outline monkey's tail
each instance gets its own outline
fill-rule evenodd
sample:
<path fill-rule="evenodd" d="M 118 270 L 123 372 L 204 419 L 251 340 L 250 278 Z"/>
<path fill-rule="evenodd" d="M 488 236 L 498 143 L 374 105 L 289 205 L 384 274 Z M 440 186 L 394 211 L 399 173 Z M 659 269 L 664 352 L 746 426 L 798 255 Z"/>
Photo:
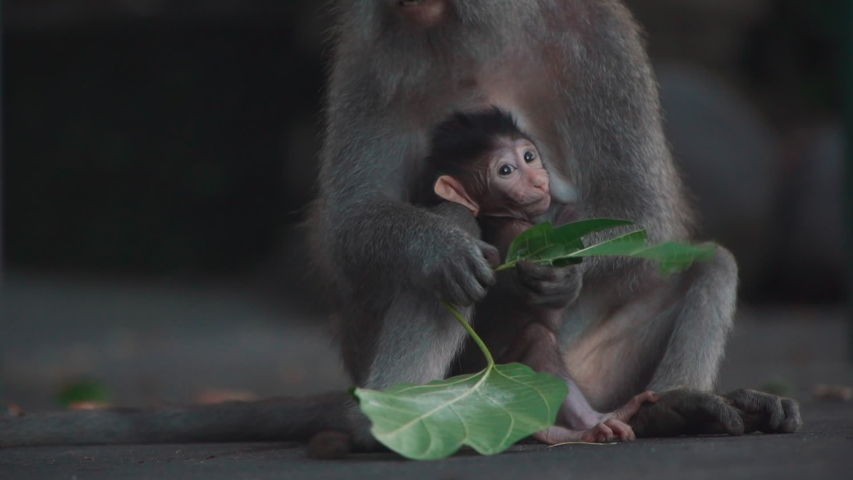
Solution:
<path fill-rule="evenodd" d="M 112 409 L 16 415 L 0 415 L 0 447 L 19 446 L 99 444 L 230 442 L 251 441 L 307 441 L 319 431 L 346 429 L 345 409 L 351 397 L 345 392 L 310 397 L 273 399 L 255 402 L 231 402 L 206 406 L 162 407 L 147 409 Z"/>

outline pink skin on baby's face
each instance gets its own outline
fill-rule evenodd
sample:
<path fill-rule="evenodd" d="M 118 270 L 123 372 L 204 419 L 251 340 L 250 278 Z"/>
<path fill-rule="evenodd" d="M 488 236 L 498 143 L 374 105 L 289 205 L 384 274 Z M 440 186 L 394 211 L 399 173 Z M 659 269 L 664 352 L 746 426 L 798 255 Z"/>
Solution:
<path fill-rule="evenodd" d="M 501 139 L 499 143 L 489 155 L 477 161 L 472 168 L 471 175 L 458 178 L 448 175 L 441 175 L 434 186 L 435 193 L 444 199 L 464 205 L 476 216 L 481 217 L 502 218 L 530 223 L 534 218 L 548 210 L 550 204 L 549 175 L 542 162 L 537 149 L 528 139 Z"/>
<path fill-rule="evenodd" d="M 528 139 L 502 139 L 488 155 L 474 162 L 469 175 L 456 177 L 448 175 L 440 176 L 434 186 L 435 193 L 443 199 L 464 205 L 477 217 L 486 223 L 480 225 L 490 230 L 490 241 L 500 249 L 503 257 L 514 238 L 533 225 L 536 217 L 546 212 L 550 205 L 549 175 L 536 148 Z"/>

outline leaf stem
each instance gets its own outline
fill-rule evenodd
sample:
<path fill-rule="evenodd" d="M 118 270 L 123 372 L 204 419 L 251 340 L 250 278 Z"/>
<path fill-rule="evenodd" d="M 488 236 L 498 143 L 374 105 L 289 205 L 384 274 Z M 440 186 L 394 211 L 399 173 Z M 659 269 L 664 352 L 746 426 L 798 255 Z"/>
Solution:
<path fill-rule="evenodd" d="M 482 340 L 469 323 L 454 306 L 442 300 L 441 303 L 448 311 L 450 311 L 472 338 L 485 356 L 489 367 L 495 367 L 495 362 L 490 352 Z"/>

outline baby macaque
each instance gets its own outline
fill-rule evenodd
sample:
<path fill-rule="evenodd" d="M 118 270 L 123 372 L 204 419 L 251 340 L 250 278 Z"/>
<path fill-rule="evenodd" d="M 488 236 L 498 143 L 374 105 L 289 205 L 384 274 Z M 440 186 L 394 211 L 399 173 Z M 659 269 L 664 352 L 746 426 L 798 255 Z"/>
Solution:
<path fill-rule="evenodd" d="M 433 203 L 447 201 L 464 205 L 475 216 L 482 231 L 482 240 L 498 248 L 503 259 L 515 237 L 534 224 L 536 218 L 546 212 L 550 205 L 549 174 L 532 139 L 519 128 L 512 115 L 496 107 L 473 113 L 456 113 L 434 130 L 426 166 L 432 192 L 424 192 Z M 570 392 L 556 421 L 559 427 L 574 432 L 578 440 L 588 441 L 631 440 L 635 438 L 632 430 L 625 422 L 643 402 L 655 398 L 651 392 L 640 394 L 625 407 L 611 414 L 602 414 L 594 411 L 567 372 L 557 341 L 557 332 L 566 308 L 577 298 L 581 288 L 581 273 L 572 267 L 560 269 L 530 264 L 525 266 L 528 276 L 531 272 L 546 280 L 554 280 L 566 293 L 566 300 L 560 305 L 539 305 L 528 302 L 525 294 L 530 288 L 516 272 L 501 272 L 497 287 L 489 294 L 500 297 L 494 300 L 504 306 L 495 317 L 482 319 L 478 329 L 500 363 L 520 362 L 537 371 L 547 372 L 566 381 Z M 553 443 L 547 430 L 533 436 L 547 443 Z M 502 339 L 492 335 L 500 331 Z"/>
<path fill-rule="evenodd" d="M 427 160 L 427 167 L 434 182 L 430 187 L 439 198 L 466 206 L 478 220 L 484 233 L 484 240 L 496 246 L 503 256 L 516 236 L 533 225 L 534 218 L 546 212 L 550 206 L 549 175 L 535 146 L 528 136 L 519 129 L 512 115 L 494 107 L 481 112 L 469 113 L 457 113 L 434 129 L 430 154 Z"/>

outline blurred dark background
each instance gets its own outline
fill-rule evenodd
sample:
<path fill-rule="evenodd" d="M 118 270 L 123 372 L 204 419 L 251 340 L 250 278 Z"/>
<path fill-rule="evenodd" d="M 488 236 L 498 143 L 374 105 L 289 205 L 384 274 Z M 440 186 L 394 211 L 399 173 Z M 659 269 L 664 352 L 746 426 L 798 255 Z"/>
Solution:
<path fill-rule="evenodd" d="M 10 0 L 3 4 L 3 243 L 4 285 L 0 293 L 0 373 L 7 398 L 37 409 L 51 407 L 61 386 L 91 378 L 104 385 L 118 403 L 143 403 L 165 398 L 181 402 L 218 388 L 261 394 L 310 392 L 344 382 L 323 335 L 323 299 L 306 273 L 306 265 L 298 223 L 313 194 L 329 22 L 322 1 L 210 0 L 204 2 L 155 0 Z M 658 73 L 669 138 L 702 219 L 702 236 L 730 247 L 741 265 L 742 310 L 769 322 L 789 320 L 804 330 L 791 336 L 840 354 L 847 349 L 842 328 L 848 291 L 844 193 L 845 155 L 844 97 L 850 90 L 844 79 L 844 48 L 850 22 L 845 0 L 629 0 L 629 6 L 647 30 L 649 49 Z M 782 380 L 804 389 L 815 372 L 795 369 L 780 373 Z M 790 348 L 791 358 L 816 359 L 810 347 L 797 344 Z M 838 337 L 842 331 L 833 348 L 819 339 Z"/>

